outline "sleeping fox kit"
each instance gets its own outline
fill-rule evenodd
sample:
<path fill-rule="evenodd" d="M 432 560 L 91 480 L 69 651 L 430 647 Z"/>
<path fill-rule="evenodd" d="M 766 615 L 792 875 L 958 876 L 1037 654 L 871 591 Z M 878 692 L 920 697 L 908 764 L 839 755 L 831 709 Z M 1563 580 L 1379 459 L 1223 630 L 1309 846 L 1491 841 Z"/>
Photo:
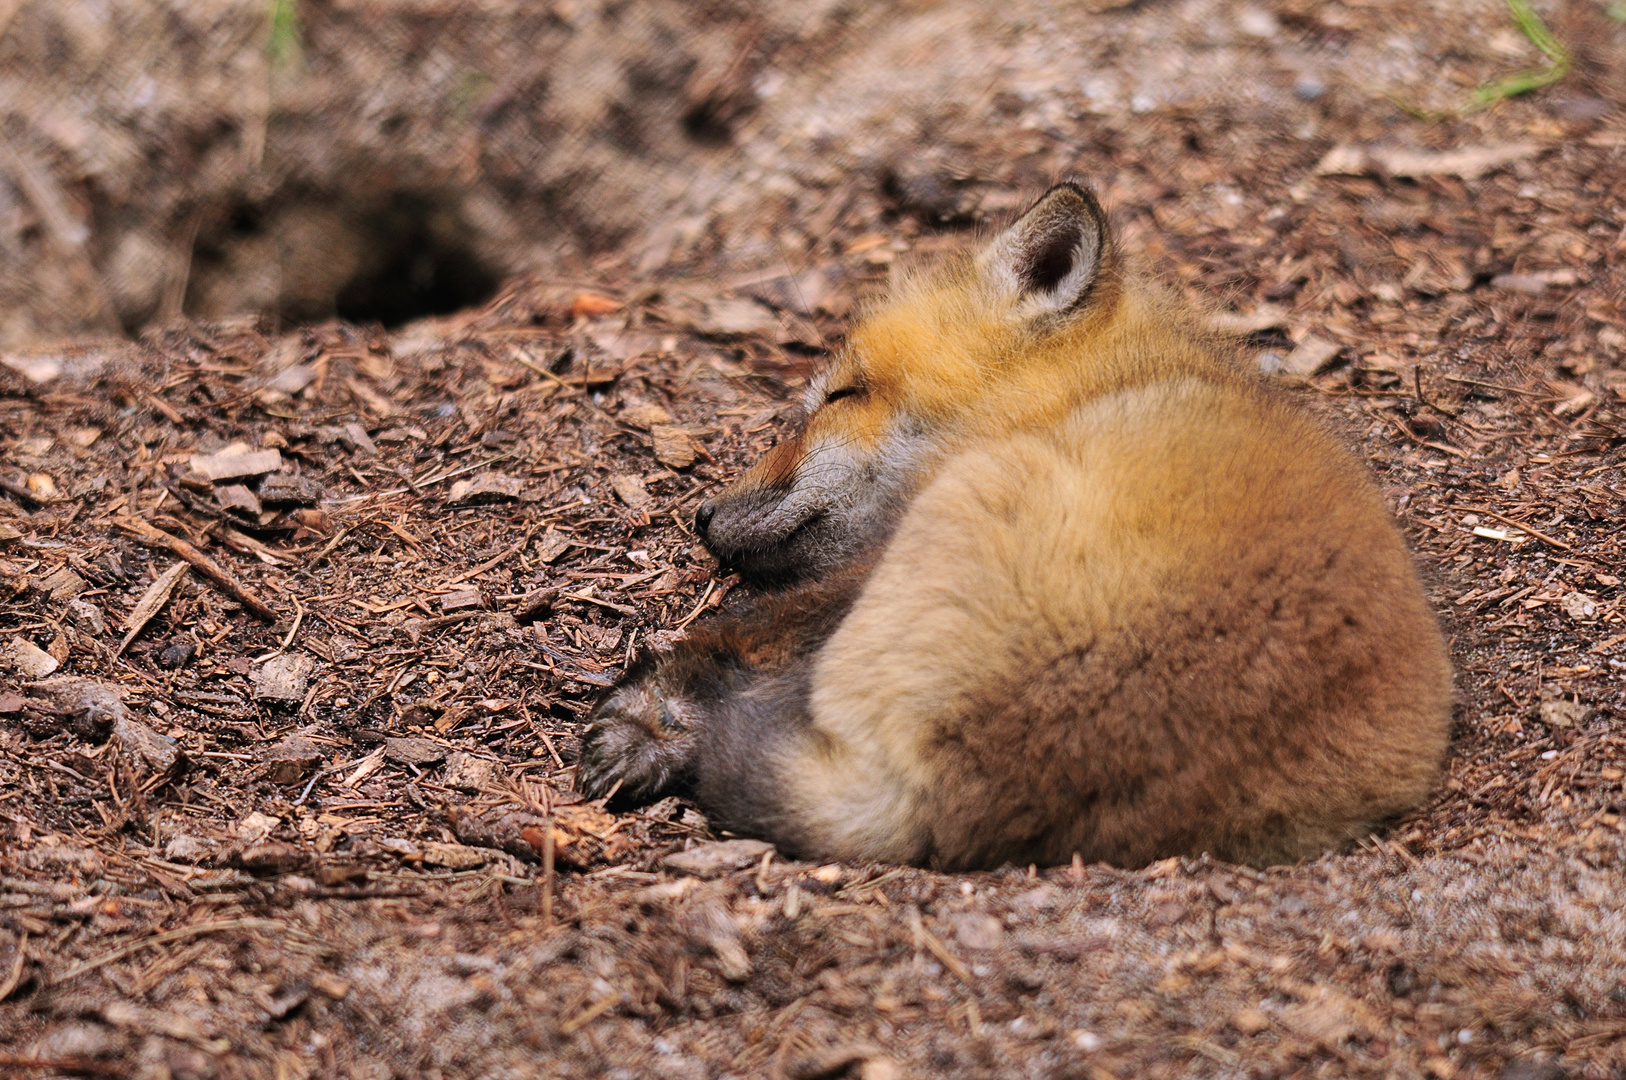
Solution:
<path fill-rule="evenodd" d="M 856 327 L 843 351 L 809 387 L 806 423 L 696 514 L 697 532 L 721 561 L 771 590 L 744 612 L 699 625 L 670 651 L 643 657 L 597 708 L 583 743 L 578 782 L 586 793 L 633 802 L 684 793 L 725 830 L 764 838 L 799 858 L 895 861 L 957 870 L 1084 858 L 1132 867 L 1181 853 L 1261 865 L 1312 856 L 1420 803 L 1435 781 L 1447 744 L 1452 680 L 1444 643 L 1402 539 L 1364 468 L 1311 418 L 1248 374 L 1235 348 L 1188 310 L 1127 272 L 1099 204 L 1085 189 L 1060 184 L 982 250 L 907 283 Z"/>

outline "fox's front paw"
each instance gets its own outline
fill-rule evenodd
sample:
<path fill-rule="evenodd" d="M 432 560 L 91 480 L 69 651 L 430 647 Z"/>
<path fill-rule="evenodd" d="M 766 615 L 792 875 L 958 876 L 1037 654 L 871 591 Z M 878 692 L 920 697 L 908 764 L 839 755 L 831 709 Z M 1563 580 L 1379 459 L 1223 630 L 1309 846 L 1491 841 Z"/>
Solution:
<path fill-rule="evenodd" d="M 690 775 L 698 741 L 694 716 L 675 699 L 664 696 L 650 679 L 620 685 L 595 709 L 589 729 L 583 736 L 577 776 L 579 790 L 591 797 L 604 797 L 614 791 L 617 801 L 648 802 L 681 787 Z"/>

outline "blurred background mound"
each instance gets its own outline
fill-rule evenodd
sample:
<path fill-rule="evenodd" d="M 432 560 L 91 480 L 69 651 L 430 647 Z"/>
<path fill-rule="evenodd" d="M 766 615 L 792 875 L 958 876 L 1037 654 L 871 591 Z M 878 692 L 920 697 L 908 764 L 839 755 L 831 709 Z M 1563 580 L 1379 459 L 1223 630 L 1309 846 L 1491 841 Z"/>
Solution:
<path fill-rule="evenodd" d="M 1362 4 L 1281 3 L 1265 8 L 1209 0 L 870 4 L 844 0 L 641 0 L 637 4 L 586 0 L 100 0 L 82 3 L 0 0 L 0 348 L 90 333 L 128 333 L 178 317 L 260 312 L 294 323 L 337 316 L 390 325 L 479 303 L 512 273 L 618 265 L 631 275 L 752 272 L 798 260 L 840 224 L 885 214 L 912 216 L 929 228 L 969 225 L 1143 128 L 1144 114 L 1183 112 L 1216 137 L 1238 119 L 1276 135 L 1308 140 L 1335 110 L 1367 111 L 1394 123 L 1400 111 L 1371 103 L 1392 92 L 1424 108 L 1449 106 L 1479 79 L 1534 51 L 1509 26 L 1499 0 L 1417 4 L 1378 19 Z M 1606 50 L 1618 31 L 1597 3 L 1572 3 L 1550 14 L 1567 41 Z M 1404 33 L 1445 19 L 1502 31 L 1462 38 L 1446 56 L 1397 45 Z"/>

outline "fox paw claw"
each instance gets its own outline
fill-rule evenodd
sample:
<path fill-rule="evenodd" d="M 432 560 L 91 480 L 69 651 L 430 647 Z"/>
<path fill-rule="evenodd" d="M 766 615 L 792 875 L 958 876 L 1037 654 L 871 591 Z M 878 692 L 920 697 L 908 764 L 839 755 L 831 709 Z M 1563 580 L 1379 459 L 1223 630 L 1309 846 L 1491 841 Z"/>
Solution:
<path fill-rule="evenodd" d="M 616 689 L 594 712 L 591 725 L 583 737 L 577 776 L 579 790 L 591 797 L 599 798 L 614 794 L 617 801 L 647 802 L 673 792 L 689 776 L 698 739 L 692 723 L 685 721 L 684 712 L 648 684 L 631 683 Z"/>

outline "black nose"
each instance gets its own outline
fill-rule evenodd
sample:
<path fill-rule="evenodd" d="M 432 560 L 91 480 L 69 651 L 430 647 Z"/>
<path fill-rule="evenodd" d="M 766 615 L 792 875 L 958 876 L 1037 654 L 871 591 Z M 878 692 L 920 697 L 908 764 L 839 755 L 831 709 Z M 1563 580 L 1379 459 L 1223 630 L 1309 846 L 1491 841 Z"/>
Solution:
<path fill-rule="evenodd" d="M 697 508 L 695 515 L 695 528 L 701 539 L 706 541 L 709 527 L 715 515 L 716 509 L 714 502 L 707 501 Z"/>

